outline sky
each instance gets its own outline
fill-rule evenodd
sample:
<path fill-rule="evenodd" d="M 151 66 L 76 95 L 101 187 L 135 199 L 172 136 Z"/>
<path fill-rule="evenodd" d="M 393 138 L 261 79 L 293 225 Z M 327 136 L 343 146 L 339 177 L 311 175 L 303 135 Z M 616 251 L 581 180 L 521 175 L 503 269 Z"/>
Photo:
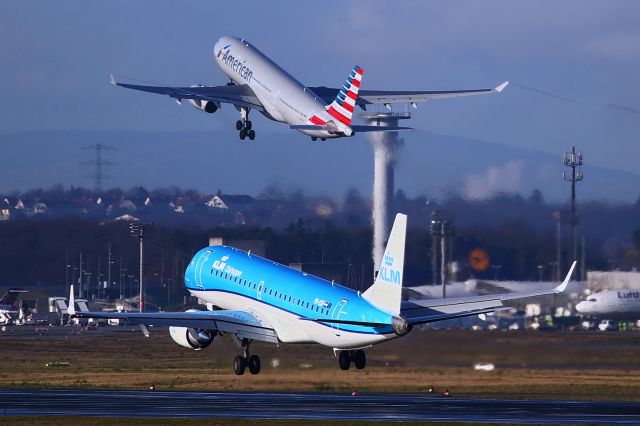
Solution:
<path fill-rule="evenodd" d="M 562 173 L 561 155 L 574 144 L 585 155 L 585 186 L 590 166 L 639 175 L 640 132 L 640 3 L 636 1 L 547 1 L 525 2 L 501 1 L 426 1 L 349 3 L 325 0 L 320 8 L 301 1 L 224 3 L 205 1 L 29 1 L 7 0 L 0 2 L 0 92 L 0 136 L 42 131 L 139 132 L 211 132 L 211 143 L 195 148 L 213 156 L 227 145 L 242 143 L 226 130 L 233 127 L 238 113 L 228 105 L 212 116 L 160 96 L 129 91 L 108 85 L 110 72 L 122 81 L 172 85 L 223 84 L 227 81 L 212 59 L 212 46 L 223 35 L 244 37 L 306 85 L 339 86 L 355 63 L 365 69 L 363 88 L 385 90 L 438 90 L 494 87 L 506 79 L 514 83 L 499 95 L 431 101 L 417 107 L 410 124 L 418 130 L 406 136 L 398 167 L 402 168 L 402 157 L 412 158 L 412 144 L 428 144 L 431 134 L 485 141 L 527 152 L 539 152 L 558 156 L 558 173 Z M 48 173 L 34 181 L 46 157 L 62 146 L 52 146 L 14 158 L 12 174 L 0 174 L 0 189 L 69 182 Z M 544 173 L 540 170 L 522 170 L 522 159 L 495 157 L 489 148 L 481 159 L 484 169 L 460 178 L 468 189 L 474 187 L 473 178 L 503 181 L 515 173 L 519 180 L 505 185 L 504 190 L 517 192 L 526 186 L 517 184 L 529 173 Z M 258 137 L 254 143 L 266 144 L 291 130 L 257 115 L 253 120 Z M 234 188 L 252 190 L 256 175 L 234 176 Z M 308 138 L 300 134 L 301 155 L 313 156 L 316 149 Z M 255 153 L 267 164 L 282 153 L 262 149 Z M 365 136 L 331 142 L 335 144 L 366 144 Z M 350 152 L 345 148 L 335 163 L 347 168 Z M 174 176 L 178 185 L 186 174 L 202 172 L 185 168 Z M 127 182 L 135 181 L 135 172 L 123 170 Z M 270 171 L 266 166 L 260 178 L 269 181 Z M 152 141 L 139 148 L 153 153 Z M 86 152 L 79 152 L 75 162 L 86 159 Z M 406 180 L 425 180 L 425 176 L 408 176 Z M 242 149 L 243 155 L 252 156 L 251 150 Z"/>

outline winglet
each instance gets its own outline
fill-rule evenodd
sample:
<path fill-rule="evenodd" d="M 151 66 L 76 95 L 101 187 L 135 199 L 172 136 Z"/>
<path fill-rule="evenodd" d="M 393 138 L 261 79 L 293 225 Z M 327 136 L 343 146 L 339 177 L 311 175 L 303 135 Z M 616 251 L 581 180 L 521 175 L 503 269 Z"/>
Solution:
<path fill-rule="evenodd" d="M 563 282 L 554 289 L 554 292 L 559 293 L 563 293 L 568 285 L 568 284 L 573 273 L 575 267 L 578 261 L 574 261 Z"/>
<path fill-rule="evenodd" d="M 495 92 L 500 93 L 508 86 L 510 82 L 509 81 L 505 81 L 493 89 Z"/>
<path fill-rule="evenodd" d="M 116 84 L 117 86 L 117 82 L 113 74 L 110 74 L 110 83 L 115 86 Z"/>
<path fill-rule="evenodd" d="M 70 286 L 70 290 L 68 302 L 68 306 L 67 313 L 71 316 L 76 315 L 75 306 L 74 287 L 72 283 Z"/>

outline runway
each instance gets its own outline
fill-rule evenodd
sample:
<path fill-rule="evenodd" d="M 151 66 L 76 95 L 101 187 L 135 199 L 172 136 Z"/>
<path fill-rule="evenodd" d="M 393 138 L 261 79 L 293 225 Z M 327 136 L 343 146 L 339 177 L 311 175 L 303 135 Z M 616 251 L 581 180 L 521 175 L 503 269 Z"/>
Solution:
<path fill-rule="evenodd" d="M 572 401 L 497 400 L 491 399 L 445 398 L 411 394 L 366 394 L 356 397 L 345 394 L 315 393 L 259 393 L 127 391 L 18 389 L 0 389 L 0 416 L 49 415 L 80 416 L 214 418 L 275 419 L 377 420 L 382 421 L 445 421 L 553 424 L 603 423 L 612 424 L 640 424 L 640 403 Z"/>

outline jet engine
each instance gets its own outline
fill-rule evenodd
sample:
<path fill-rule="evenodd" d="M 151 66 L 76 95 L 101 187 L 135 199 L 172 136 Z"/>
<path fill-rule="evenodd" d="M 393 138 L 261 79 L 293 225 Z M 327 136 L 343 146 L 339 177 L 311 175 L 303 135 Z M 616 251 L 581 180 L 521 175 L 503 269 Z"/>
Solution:
<path fill-rule="evenodd" d="M 216 331 L 183 327 L 176 327 L 170 326 L 169 330 L 171 338 L 179 345 L 190 349 L 199 350 L 206 348 L 211 344 L 215 336 Z"/>
<path fill-rule="evenodd" d="M 209 113 L 214 113 L 220 108 L 220 104 L 217 102 L 198 100 L 200 99 L 189 99 L 190 104 L 195 108 L 202 111 Z M 205 87 L 207 86 L 201 85 L 194 85 L 190 87 Z"/>
<path fill-rule="evenodd" d="M 412 330 L 412 326 L 406 319 L 396 316 L 392 317 L 392 327 L 397 336 L 401 336 L 405 335 Z"/>
<path fill-rule="evenodd" d="M 209 113 L 213 113 L 217 111 L 220 105 L 216 103 L 211 101 L 204 101 L 197 99 L 189 99 L 189 101 L 194 108 Z"/>

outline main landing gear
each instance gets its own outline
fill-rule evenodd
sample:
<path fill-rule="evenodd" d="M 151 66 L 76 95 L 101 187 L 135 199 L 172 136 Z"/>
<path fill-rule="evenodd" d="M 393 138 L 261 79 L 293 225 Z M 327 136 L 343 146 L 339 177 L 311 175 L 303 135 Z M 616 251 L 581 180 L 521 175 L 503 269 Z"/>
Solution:
<path fill-rule="evenodd" d="M 250 340 L 244 339 L 242 343 L 243 356 L 236 356 L 233 361 L 233 370 L 236 375 L 243 375 L 247 367 L 252 375 L 259 374 L 261 367 L 260 358 L 256 355 L 249 355 L 249 348 Z"/>
<path fill-rule="evenodd" d="M 251 141 L 255 139 L 255 132 L 252 128 L 252 123 L 249 119 L 249 109 L 242 107 L 240 110 L 241 116 L 241 120 L 236 121 L 236 128 L 239 132 L 239 136 L 241 140 L 243 140 L 248 137 Z"/>
<path fill-rule="evenodd" d="M 315 142 L 316 140 L 317 142 L 318 137 L 314 136 L 313 137 L 312 135 L 311 140 Z M 323 141 L 326 141 L 326 138 L 323 137 L 319 138 Z"/>
<path fill-rule="evenodd" d="M 350 351 L 340 351 L 338 358 L 339 365 L 341 370 L 348 370 L 352 362 L 357 369 L 364 369 L 366 365 L 366 358 L 364 350 L 352 350 Z"/>

